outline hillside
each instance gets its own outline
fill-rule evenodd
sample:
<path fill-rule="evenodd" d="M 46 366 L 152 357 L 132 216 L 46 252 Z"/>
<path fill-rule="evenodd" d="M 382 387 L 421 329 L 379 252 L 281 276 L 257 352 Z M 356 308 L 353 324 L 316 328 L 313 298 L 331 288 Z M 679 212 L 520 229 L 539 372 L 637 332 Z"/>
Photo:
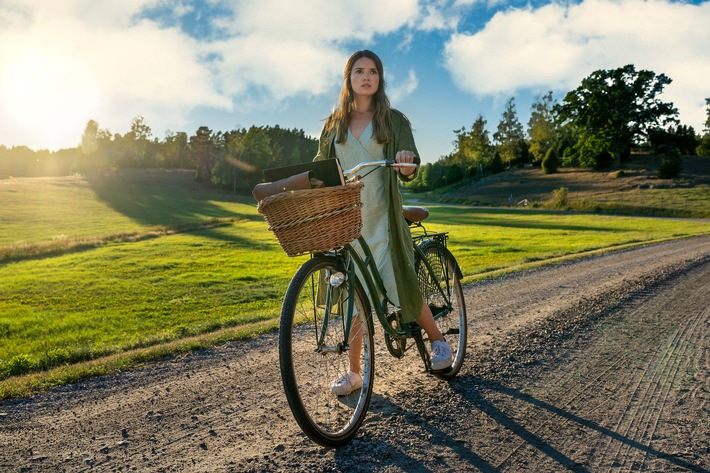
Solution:
<path fill-rule="evenodd" d="M 710 157 L 687 156 L 683 158 L 683 170 L 679 179 L 669 180 L 656 178 L 660 157 L 637 155 L 619 171 L 598 171 L 563 168 L 557 174 L 545 175 L 539 167 L 528 166 L 509 170 L 466 185 L 441 196 L 443 200 L 486 206 L 520 206 L 548 206 L 553 199 L 553 191 L 563 187 L 568 189 L 568 199 L 571 208 L 582 210 L 611 211 L 629 213 L 652 214 L 706 217 L 710 216 Z"/>

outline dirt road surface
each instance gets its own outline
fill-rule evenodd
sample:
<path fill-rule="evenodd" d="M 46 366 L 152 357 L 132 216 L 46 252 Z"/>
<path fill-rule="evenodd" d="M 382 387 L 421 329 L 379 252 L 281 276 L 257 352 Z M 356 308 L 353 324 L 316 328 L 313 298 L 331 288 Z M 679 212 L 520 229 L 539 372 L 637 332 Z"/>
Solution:
<path fill-rule="evenodd" d="M 449 383 L 424 374 L 415 350 L 399 361 L 383 353 L 377 357 L 375 391 L 368 416 L 354 441 L 338 450 L 317 446 L 301 433 L 288 408 L 279 377 L 276 334 L 154 363 L 133 371 L 87 381 L 30 398 L 0 403 L 0 472 L 109 471 L 169 472 L 356 471 L 410 472 L 423 471 L 613 471 L 710 471 L 710 236 L 631 249 L 466 286 L 470 330 L 467 359 L 460 375 Z"/>

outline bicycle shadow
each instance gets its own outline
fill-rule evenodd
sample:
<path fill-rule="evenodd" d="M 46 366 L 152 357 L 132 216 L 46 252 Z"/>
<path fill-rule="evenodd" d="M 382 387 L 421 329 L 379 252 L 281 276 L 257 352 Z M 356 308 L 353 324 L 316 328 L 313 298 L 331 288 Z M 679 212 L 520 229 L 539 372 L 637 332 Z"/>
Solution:
<path fill-rule="evenodd" d="M 485 381 L 477 383 L 480 391 L 488 390 L 500 394 L 525 402 L 539 410 L 544 410 L 554 415 L 583 427 L 594 431 L 646 454 L 662 459 L 680 467 L 694 471 L 707 471 L 687 461 L 639 442 L 592 421 L 579 416 L 547 402 L 534 397 L 517 389 L 495 382 Z M 576 471 L 589 471 L 576 462 L 572 462 L 565 455 L 551 447 L 550 445 L 503 412 L 480 393 L 476 400 L 482 402 L 481 407 L 482 411 L 490 416 L 531 445 L 543 452 L 566 468 Z M 457 392 L 457 386 L 452 384 L 453 391 Z"/>
<path fill-rule="evenodd" d="M 435 465 L 425 463 L 409 454 L 409 448 L 400 442 L 400 438 L 395 435 L 384 438 L 367 428 L 367 424 L 380 421 L 386 423 L 390 423 L 392 418 L 411 424 L 419 425 L 437 441 L 432 440 L 430 444 L 438 444 L 442 447 L 453 451 L 465 462 L 469 465 L 471 470 L 475 469 L 485 472 L 491 472 L 498 471 L 488 461 L 471 450 L 467 448 L 463 440 L 455 438 L 434 425 L 429 417 L 418 414 L 396 403 L 392 399 L 373 392 L 370 403 L 369 415 L 355 440 L 346 446 L 336 450 L 334 458 L 337 465 L 344 464 L 348 465 L 348 471 L 370 471 L 385 469 L 389 466 L 398 467 L 406 463 L 406 472 L 421 472 L 440 471 L 446 464 Z M 353 457 L 360 457 L 362 467 L 358 468 L 350 464 Z M 377 445 L 374 452 L 370 445 Z"/>
<path fill-rule="evenodd" d="M 447 466 L 443 462 L 438 466 L 436 456 L 431 457 L 425 462 L 412 456 L 407 446 L 398 444 L 396 436 L 378 436 L 381 427 L 375 426 L 374 431 L 368 428 L 368 423 L 393 423 L 389 430 L 395 432 L 397 423 L 401 422 L 418 426 L 427 438 L 428 449 L 435 446 L 457 455 L 459 463 L 464 463 L 467 470 L 487 472 L 501 471 L 500 465 L 494 465 L 491 461 L 475 451 L 465 430 L 459 430 L 461 413 L 478 412 L 493 420 L 497 425 L 521 439 L 526 445 L 534 448 L 559 465 L 559 469 L 576 472 L 592 471 L 588 467 L 571 458 L 556 448 L 542 437 L 516 419 L 500 405 L 502 396 L 527 404 L 537 410 L 546 411 L 567 421 L 573 422 L 584 428 L 593 430 L 647 454 L 665 460 L 679 467 L 694 471 L 706 471 L 684 460 L 642 444 L 637 441 L 514 388 L 497 382 L 485 380 L 474 376 L 460 376 L 449 383 L 452 393 L 458 396 L 455 411 L 442 410 L 436 418 L 418 413 L 391 398 L 372 393 L 370 413 L 359 435 L 351 445 L 335 450 L 335 462 L 348 464 L 354 455 L 360 456 L 369 466 L 362 471 L 372 471 L 373 467 L 382 468 L 406 464 L 408 471 L 436 471 Z M 498 441 L 510 443 L 510 435 L 502 435 Z M 498 445 L 505 451 L 510 451 L 511 445 Z M 371 452 L 371 445 L 376 445 L 376 453 Z"/>

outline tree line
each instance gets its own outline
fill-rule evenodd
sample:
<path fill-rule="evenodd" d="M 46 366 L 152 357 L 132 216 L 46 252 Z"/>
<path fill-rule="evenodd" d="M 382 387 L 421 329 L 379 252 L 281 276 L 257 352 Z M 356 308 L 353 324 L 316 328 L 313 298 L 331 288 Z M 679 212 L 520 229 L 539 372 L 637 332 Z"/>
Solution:
<path fill-rule="evenodd" d="M 303 130 L 282 128 L 277 125 L 236 129 L 225 132 L 212 130 L 205 126 L 200 126 L 192 136 L 182 132 L 167 132 L 164 139 L 153 138 L 151 129 L 142 116 L 137 116 L 132 121 L 129 131 L 123 135 L 100 128 L 96 121 L 90 119 L 84 130 L 79 147 L 50 152 L 46 150 L 34 151 L 24 146 L 9 148 L 0 145 L 0 177 L 62 176 L 77 173 L 82 174 L 107 170 L 135 168 L 193 169 L 197 180 L 207 184 L 231 190 L 235 193 L 248 193 L 261 178 L 261 171 L 267 168 L 285 166 L 313 159 L 317 151 L 317 140 L 306 135 Z"/>
<path fill-rule="evenodd" d="M 665 75 L 627 65 L 616 69 L 595 71 L 558 103 L 550 92 L 534 100 L 526 131 L 518 118 L 514 97 L 509 99 L 495 131 L 491 135 L 487 128 L 487 122 L 480 114 L 469 129 L 463 127 L 454 131 L 453 151 L 435 162 L 424 165 L 417 179 L 406 185 L 413 191 L 433 190 L 526 164 L 540 166 L 545 173 L 554 173 L 561 166 L 603 169 L 622 165 L 629 157 L 633 148 L 646 149 L 664 155 L 660 177 L 677 177 L 680 172 L 680 154 L 710 156 L 710 99 L 706 99 L 708 117 L 702 135 L 698 136 L 693 128 L 679 123 L 677 110 L 673 105 L 660 99 L 663 89 L 673 81 Z M 113 134 L 91 119 L 87 124 L 78 147 L 51 152 L 45 150 L 34 151 L 24 146 L 9 148 L 0 145 L 0 176 L 52 176 L 125 168 L 143 168 L 194 169 L 197 180 L 238 193 L 248 193 L 260 179 L 262 170 L 307 161 L 316 154 L 317 140 L 305 135 L 304 131 L 273 126 L 242 128 L 221 133 L 201 125 L 193 135 L 182 132 L 167 132 L 164 139 L 153 138 L 151 129 L 142 116 L 134 118 L 126 135 Z"/>
<path fill-rule="evenodd" d="M 562 102 L 556 102 L 551 91 L 536 98 L 532 105 L 526 132 L 517 116 L 514 97 L 509 99 L 496 130 L 491 135 L 487 128 L 487 121 L 480 115 L 469 128 L 455 130 L 454 151 L 436 162 L 423 166 L 417 179 L 408 185 L 413 192 L 437 189 L 514 167 L 529 164 L 540 166 L 545 173 L 555 173 L 560 166 L 604 169 L 622 166 L 630 157 L 632 149 L 646 150 L 663 156 L 658 177 L 670 178 L 678 176 L 681 170 L 680 154 L 710 156 L 710 99 L 706 99 L 707 115 L 703 136 L 698 136 L 693 128 L 679 123 L 677 110 L 672 103 L 663 102 L 659 97 L 671 79 L 665 75 L 645 70 L 638 71 L 632 64 L 617 69 L 596 71 L 582 81 L 580 86 L 566 94 Z"/>

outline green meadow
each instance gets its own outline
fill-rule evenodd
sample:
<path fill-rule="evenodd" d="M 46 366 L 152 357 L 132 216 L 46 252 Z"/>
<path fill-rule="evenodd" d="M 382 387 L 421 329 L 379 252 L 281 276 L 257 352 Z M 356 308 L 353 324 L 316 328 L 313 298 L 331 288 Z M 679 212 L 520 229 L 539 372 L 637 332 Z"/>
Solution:
<path fill-rule="evenodd" d="M 252 199 L 208 190 L 192 181 L 192 173 L 175 171 L 128 171 L 88 177 L 1 179 L 0 184 L 0 363 L 0 398 L 25 395 L 85 377 L 129 368 L 146 361 L 276 329 L 281 300 L 292 274 L 306 257 L 288 258 L 267 228 Z M 431 205 L 427 229 L 450 232 L 450 247 L 468 281 L 610 249 L 710 233 L 708 221 L 623 217 L 528 210 L 486 209 L 457 206 Z"/>

